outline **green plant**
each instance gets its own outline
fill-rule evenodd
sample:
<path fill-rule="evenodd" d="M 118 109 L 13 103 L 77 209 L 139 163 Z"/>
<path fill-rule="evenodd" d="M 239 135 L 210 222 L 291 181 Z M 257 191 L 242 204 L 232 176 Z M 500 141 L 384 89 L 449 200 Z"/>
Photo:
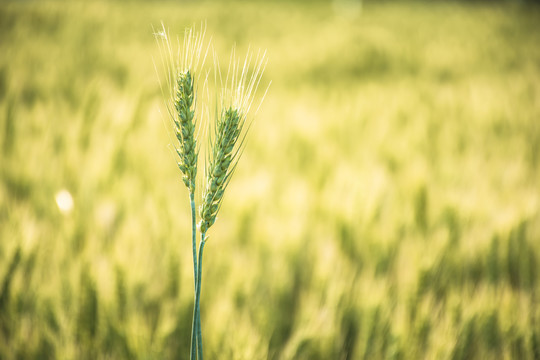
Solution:
<path fill-rule="evenodd" d="M 162 29 L 157 38 L 160 43 L 161 57 L 166 72 L 167 100 L 167 111 L 172 124 L 177 142 L 175 149 L 178 156 L 178 166 L 183 175 L 182 179 L 189 191 L 192 222 L 192 244 L 195 292 L 197 287 L 197 261 L 196 238 L 196 221 L 195 198 L 198 150 L 195 134 L 196 121 L 195 116 L 196 94 L 194 74 L 196 74 L 200 63 L 203 46 L 204 32 L 197 34 L 191 29 L 186 30 L 181 54 L 175 57 L 173 51 L 169 36 L 163 24 Z M 196 331 L 197 325 L 197 313 L 195 308 L 193 319 L 191 357 L 195 358 Z M 201 65 L 205 63 L 203 57 Z"/>
<path fill-rule="evenodd" d="M 209 122 L 207 160 L 205 170 L 205 188 L 200 213 L 199 227 L 201 235 L 197 251 L 196 240 L 197 229 L 196 224 L 195 195 L 199 149 L 196 134 L 197 120 L 196 116 L 197 92 L 196 82 L 200 74 L 198 66 L 203 67 L 208 49 L 203 53 L 204 29 L 199 34 L 192 29 L 186 29 L 182 50 L 175 59 L 168 33 L 163 25 L 158 35 L 163 63 L 166 69 L 167 99 L 167 107 L 177 142 L 175 149 L 178 157 L 178 166 L 183 175 L 182 179 L 189 192 L 192 220 L 192 247 L 194 271 L 195 299 L 192 323 L 191 346 L 191 359 L 203 359 L 202 333 L 200 315 L 200 299 L 202 283 L 202 263 L 204 246 L 207 240 L 207 232 L 214 223 L 222 203 L 224 194 L 238 163 L 244 147 L 246 135 L 249 129 L 248 116 L 266 64 L 265 52 L 254 57 L 248 53 L 243 63 L 236 60 L 234 50 L 231 58 L 225 82 L 223 82 L 217 58 L 214 53 L 216 84 L 219 73 L 221 91 L 214 116 L 214 122 Z M 254 67 L 250 68 L 253 59 Z"/>

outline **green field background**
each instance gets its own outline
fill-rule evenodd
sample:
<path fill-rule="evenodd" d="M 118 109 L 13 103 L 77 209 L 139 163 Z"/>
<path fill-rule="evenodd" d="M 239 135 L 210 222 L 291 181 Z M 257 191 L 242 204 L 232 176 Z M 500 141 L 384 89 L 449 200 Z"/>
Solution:
<path fill-rule="evenodd" d="M 163 20 L 171 35 L 181 37 L 186 27 L 206 21 L 207 35 L 225 66 L 234 45 L 240 57 L 249 50 L 267 49 L 268 63 L 261 87 L 271 86 L 252 126 L 244 152 L 205 249 L 201 311 L 206 359 L 540 359 L 540 7 L 522 2 L 214 2 L 0 1 L 0 359 L 188 359 L 193 299 L 189 198 L 173 156 L 164 100 L 154 65 L 161 61 L 154 33 Z M 61 213 L 54 196 L 66 189 L 75 201 L 71 212 Z"/>

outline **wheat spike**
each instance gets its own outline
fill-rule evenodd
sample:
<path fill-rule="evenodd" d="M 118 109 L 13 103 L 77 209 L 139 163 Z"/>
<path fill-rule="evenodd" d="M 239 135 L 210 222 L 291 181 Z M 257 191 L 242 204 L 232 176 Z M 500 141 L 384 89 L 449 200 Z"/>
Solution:
<path fill-rule="evenodd" d="M 195 131 L 194 108 L 193 110 L 194 100 L 193 79 L 189 70 L 178 74 L 176 95 L 174 103 L 177 116 L 174 120 L 174 126 L 175 134 L 179 144 L 176 149 L 179 159 L 177 164 L 183 175 L 183 182 L 192 194 L 195 190 L 195 186 L 197 169 L 197 159 L 198 155 L 197 146 L 197 141 L 195 137 Z"/>
<path fill-rule="evenodd" d="M 196 183 L 198 149 L 196 132 L 197 118 L 195 114 L 197 105 L 196 84 L 200 74 L 198 69 L 204 65 L 208 48 L 204 51 L 203 44 L 205 31 L 203 26 L 198 34 L 191 27 L 185 31 L 183 45 L 178 47 L 178 53 L 174 55 L 168 32 L 162 23 L 162 28 L 156 35 L 160 48 L 162 64 L 166 71 L 166 89 L 162 86 L 162 90 L 166 90 L 167 108 L 177 141 L 175 151 L 178 156 L 177 164 L 183 175 L 182 180 L 192 195 L 195 191 Z"/>
<path fill-rule="evenodd" d="M 255 61 L 253 70 L 249 70 L 252 55 L 248 53 L 242 66 L 234 58 L 233 51 L 222 96 L 221 110 L 216 118 L 213 138 L 210 142 L 210 159 L 207 163 L 206 172 L 206 186 L 203 197 L 203 202 L 200 208 L 200 230 L 203 235 L 214 224 L 223 199 L 224 193 L 241 155 L 246 134 L 249 127 L 247 123 L 248 115 L 254 99 L 254 95 L 260 82 L 266 63 L 265 53 L 259 54 Z M 215 73 L 220 73 L 219 68 Z"/>

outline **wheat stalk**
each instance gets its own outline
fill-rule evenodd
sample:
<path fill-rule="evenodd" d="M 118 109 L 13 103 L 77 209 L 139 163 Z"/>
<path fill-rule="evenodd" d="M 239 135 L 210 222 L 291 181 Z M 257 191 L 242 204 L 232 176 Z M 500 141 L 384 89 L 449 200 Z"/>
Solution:
<path fill-rule="evenodd" d="M 197 280 L 195 304 L 197 316 L 197 342 L 199 359 L 202 360 L 202 329 L 200 321 L 200 296 L 202 284 L 202 263 L 204 246 L 207 240 L 206 234 L 210 227 L 214 224 L 221 205 L 225 191 L 235 170 L 243 150 L 247 133 L 251 124 L 247 119 L 254 100 L 254 96 L 259 84 L 266 65 L 266 53 L 258 54 L 255 60 L 253 69 L 249 70 L 253 56 L 248 51 L 243 66 L 236 60 L 234 50 L 230 61 L 224 88 L 222 86 L 220 109 L 216 113 L 213 135 L 209 140 L 209 152 L 210 158 L 207 162 L 206 171 L 206 186 L 203 196 L 203 202 L 200 208 L 200 214 L 201 220 L 199 225 L 201 234 L 198 253 L 198 276 Z M 223 83 L 216 56 L 214 62 L 217 68 L 215 73 L 219 75 L 221 85 Z"/>
<path fill-rule="evenodd" d="M 196 239 L 196 215 L 195 198 L 197 167 L 197 160 L 199 152 L 195 130 L 196 126 L 195 110 L 197 98 L 194 74 L 198 74 L 198 66 L 203 66 L 208 49 L 203 54 L 203 43 L 205 32 L 202 26 L 200 33 L 196 33 L 192 28 L 186 29 L 182 47 L 178 46 L 179 52 L 174 56 L 168 32 L 162 22 L 162 29 L 156 35 L 160 49 L 162 64 L 166 72 L 166 85 L 167 111 L 172 124 L 177 142 L 175 149 L 178 159 L 177 164 L 183 175 L 182 179 L 189 192 L 192 222 L 192 250 L 193 258 L 195 295 L 198 282 Z M 192 324 L 191 359 L 196 359 L 197 327 L 198 319 L 196 309 L 194 308 Z"/>
<path fill-rule="evenodd" d="M 177 164 L 183 175 L 182 179 L 189 192 L 192 217 L 192 245 L 194 272 L 195 298 L 192 327 L 191 348 L 191 359 L 203 360 L 202 335 L 200 316 L 200 299 L 202 279 L 202 260 L 207 231 L 214 224 L 223 199 L 224 193 L 236 168 L 244 147 L 246 135 L 251 124 L 248 120 L 254 97 L 266 65 L 265 53 L 258 53 L 255 59 L 249 51 L 242 65 L 237 59 L 233 50 L 225 82 L 222 78 L 216 55 L 214 55 L 216 85 L 218 77 L 221 85 L 220 102 L 216 107 L 215 121 L 209 134 L 214 134 L 208 139 L 209 148 L 205 171 L 206 178 L 200 214 L 201 220 L 199 224 L 201 239 L 197 251 L 196 244 L 196 221 L 195 198 L 197 167 L 197 160 L 199 151 L 196 133 L 196 79 L 199 74 L 198 67 L 203 65 L 208 50 L 203 54 L 203 46 L 204 30 L 197 34 L 191 29 L 186 30 L 181 52 L 174 56 L 168 33 L 162 23 L 162 29 L 157 35 L 163 65 L 166 70 L 166 88 L 167 108 L 177 142 L 175 152 L 178 158 Z"/>

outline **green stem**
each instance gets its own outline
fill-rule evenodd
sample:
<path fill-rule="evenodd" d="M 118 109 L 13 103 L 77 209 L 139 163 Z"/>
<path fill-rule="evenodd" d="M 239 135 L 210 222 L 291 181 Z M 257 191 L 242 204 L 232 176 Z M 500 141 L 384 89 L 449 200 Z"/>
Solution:
<path fill-rule="evenodd" d="M 192 249 L 193 253 L 194 275 L 194 285 L 196 289 L 197 283 L 197 260 L 196 239 L 196 212 L 195 207 L 194 192 L 190 192 L 191 216 L 192 214 Z"/>
<path fill-rule="evenodd" d="M 194 192 L 190 192 L 190 198 L 192 221 L 192 248 L 193 254 L 194 276 L 194 286 L 195 298 L 196 296 L 198 279 L 197 266 L 197 261 L 196 238 L 196 216 L 194 196 Z M 190 359 L 193 360 L 197 359 L 196 351 L 197 337 L 197 327 L 198 323 L 197 310 L 196 306 L 194 304 L 194 309 L 192 322 L 191 343 L 191 348 Z"/>
<path fill-rule="evenodd" d="M 199 244 L 199 249 L 198 272 L 195 303 L 195 308 L 197 319 L 197 346 L 198 360 L 203 360 L 202 332 L 200 314 L 200 295 L 201 291 L 202 269 L 202 265 L 203 251 L 206 240 L 205 233 L 201 233 L 201 240 Z"/>

